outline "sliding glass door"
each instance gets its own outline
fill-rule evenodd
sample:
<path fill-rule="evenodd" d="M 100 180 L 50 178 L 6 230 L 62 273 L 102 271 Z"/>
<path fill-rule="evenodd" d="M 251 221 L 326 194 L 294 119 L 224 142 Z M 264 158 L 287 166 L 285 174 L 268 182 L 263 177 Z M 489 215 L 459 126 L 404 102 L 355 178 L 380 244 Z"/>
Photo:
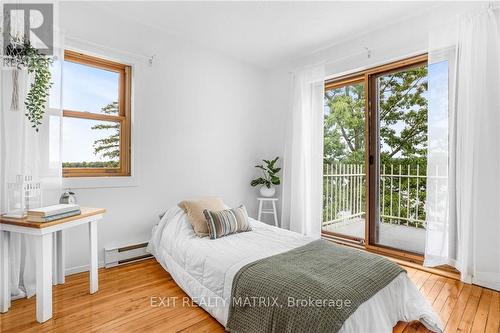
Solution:
<path fill-rule="evenodd" d="M 324 132 L 323 213 L 323 233 L 352 240 L 364 241 L 366 246 L 382 251 L 399 253 L 416 258 L 421 258 L 425 245 L 426 216 L 425 212 L 427 175 L 428 91 L 428 77 L 427 56 L 423 55 L 364 71 L 347 77 L 325 83 Z"/>
<path fill-rule="evenodd" d="M 426 193 L 428 101 L 427 94 L 427 66 L 426 61 L 378 73 L 370 77 L 371 102 L 373 115 L 371 128 L 372 138 L 371 153 L 374 157 L 372 186 L 375 194 L 372 204 L 374 218 L 372 224 L 371 243 L 411 252 L 423 253 L 425 245 L 425 211 Z"/>
<path fill-rule="evenodd" d="M 366 106 L 364 77 L 362 76 L 325 85 L 324 126 L 324 158 L 323 181 L 323 232 L 334 234 L 357 240 L 364 240 L 365 236 L 366 201 L 365 168 L 365 146 Z"/>

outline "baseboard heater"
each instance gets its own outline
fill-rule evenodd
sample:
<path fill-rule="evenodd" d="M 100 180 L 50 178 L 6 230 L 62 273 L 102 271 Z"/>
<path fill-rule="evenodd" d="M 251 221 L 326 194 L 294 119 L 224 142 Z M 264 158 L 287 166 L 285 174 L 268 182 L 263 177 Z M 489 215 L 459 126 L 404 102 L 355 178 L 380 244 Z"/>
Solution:
<path fill-rule="evenodd" d="M 116 248 L 105 248 L 105 268 L 109 268 L 142 260 L 152 257 L 152 255 L 145 251 L 148 243 L 142 243 Z"/>

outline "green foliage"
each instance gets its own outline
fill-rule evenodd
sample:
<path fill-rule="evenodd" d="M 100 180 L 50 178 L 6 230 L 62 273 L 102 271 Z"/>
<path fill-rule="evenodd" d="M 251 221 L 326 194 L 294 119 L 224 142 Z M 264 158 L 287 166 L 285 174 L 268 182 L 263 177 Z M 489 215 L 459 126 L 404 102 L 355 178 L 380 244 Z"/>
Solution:
<path fill-rule="evenodd" d="M 344 162 L 356 162 L 360 163 L 364 158 L 364 119 L 365 105 L 364 88 L 361 83 L 356 85 L 348 86 L 338 89 L 329 90 L 325 92 L 325 101 L 326 105 L 330 110 L 329 114 L 325 115 L 324 126 L 324 154 L 325 162 L 332 163 L 336 160 L 341 160 Z"/>
<path fill-rule="evenodd" d="M 274 158 L 276 159 L 270 160 L 262 160 L 266 164 L 254 166 L 262 171 L 263 176 L 255 179 L 251 181 L 250 185 L 253 187 L 260 185 L 265 185 L 268 189 L 273 185 L 280 185 L 280 179 L 278 174 L 281 168 L 276 166 L 276 162 L 278 161 L 279 157 Z"/>
<path fill-rule="evenodd" d="M 403 157 L 410 158 L 424 156 L 426 155 L 427 142 L 427 100 L 424 94 L 427 90 L 427 66 L 420 66 L 414 68 L 381 77 L 379 80 L 380 130 L 380 134 L 383 144 L 387 145 L 391 149 L 387 150 L 383 149 L 382 157 L 382 161 L 388 161 L 399 154 Z M 397 124 L 404 124 L 403 129 L 398 133 L 396 130 Z"/>
<path fill-rule="evenodd" d="M 63 162 L 63 168 L 118 168 L 119 166 L 119 162 L 117 161 L 106 161 L 104 162 L 98 161 L 94 162 Z"/>
<path fill-rule="evenodd" d="M 95 140 L 93 145 L 94 147 L 94 155 L 100 155 L 105 158 L 114 159 L 119 159 L 120 153 L 120 135 L 119 133 L 120 127 L 119 123 L 115 122 L 108 122 L 106 123 L 100 123 L 91 127 L 91 129 L 96 130 L 115 130 L 115 133 L 110 135 L 106 138 Z M 105 114 L 112 115 L 116 115 L 119 113 L 118 102 L 112 102 L 101 109 Z"/>
<path fill-rule="evenodd" d="M 51 81 L 51 74 L 49 67 L 53 61 L 49 56 L 42 54 L 30 44 L 29 40 L 17 38 L 12 38 L 13 41 L 9 49 L 9 56 L 13 64 L 20 70 L 27 69 L 29 74 L 34 75 L 34 79 L 30 86 L 30 89 L 24 102 L 26 109 L 25 115 L 30 122 L 33 128 L 38 132 L 41 121 L 43 118 L 50 88 L 53 84 Z"/>

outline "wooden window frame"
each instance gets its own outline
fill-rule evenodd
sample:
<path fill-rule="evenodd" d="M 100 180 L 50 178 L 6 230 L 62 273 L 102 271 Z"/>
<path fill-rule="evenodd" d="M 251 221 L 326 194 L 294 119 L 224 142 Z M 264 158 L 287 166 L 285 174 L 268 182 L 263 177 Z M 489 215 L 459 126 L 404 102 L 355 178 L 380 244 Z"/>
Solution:
<path fill-rule="evenodd" d="M 120 145 L 119 168 L 63 168 L 63 177 L 98 177 L 121 176 L 131 176 L 131 66 L 126 65 L 73 51 L 65 50 L 64 55 L 64 60 L 75 63 L 118 73 L 119 75 L 118 115 L 111 115 L 65 109 L 63 109 L 63 117 L 68 117 L 82 119 L 108 121 L 116 122 L 120 124 Z"/>
<path fill-rule="evenodd" d="M 362 246 L 369 251 L 422 264 L 424 258 L 422 254 L 375 243 L 374 238 L 375 226 L 377 214 L 376 197 L 377 167 L 378 159 L 377 134 L 376 125 L 378 120 L 376 106 L 376 90 L 375 79 L 382 75 L 403 70 L 409 68 L 428 63 L 428 53 L 416 56 L 382 65 L 330 80 L 325 81 L 325 90 L 328 90 L 344 86 L 349 84 L 364 83 L 365 95 L 365 173 L 366 180 L 365 195 L 366 199 L 365 235 L 365 239 L 360 239 L 350 236 L 322 230 L 322 235 L 326 238 L 340 238 L 349 241 L 357 241 L 362 242 Z"/>

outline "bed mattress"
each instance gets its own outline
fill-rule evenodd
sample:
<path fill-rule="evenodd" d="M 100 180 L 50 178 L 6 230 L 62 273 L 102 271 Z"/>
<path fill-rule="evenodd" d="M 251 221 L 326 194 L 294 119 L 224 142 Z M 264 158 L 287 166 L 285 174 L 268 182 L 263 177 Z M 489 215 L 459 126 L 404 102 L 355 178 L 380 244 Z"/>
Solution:
<path fill-rule="evenodd" d="M 197 237 L 188 221 L 185 213 L 179 207 L 172 207 L 163 217 L 158 225 L 154 227 L 152 238 L 147 249 L 152 253 L 165 270 L 169 272 L 178 285 L 199 305 L 225 326 L 228 318 L 229 306 L 233 278 L 241 267 L 256 260 L 284 252 L 311 242 L 313 239 L 251 219 L 252 231 L 235 234 L 214 240 Z M 390 332 L 398 321 L 420 320 L 426 327 L 435 332 L 442 332 L 442 326 L 439 319 L 428 302 L 420 293 L 406 273 L 402 273 L 371 298 L 360 306 L 344 323 L 340 332 Z"/>

